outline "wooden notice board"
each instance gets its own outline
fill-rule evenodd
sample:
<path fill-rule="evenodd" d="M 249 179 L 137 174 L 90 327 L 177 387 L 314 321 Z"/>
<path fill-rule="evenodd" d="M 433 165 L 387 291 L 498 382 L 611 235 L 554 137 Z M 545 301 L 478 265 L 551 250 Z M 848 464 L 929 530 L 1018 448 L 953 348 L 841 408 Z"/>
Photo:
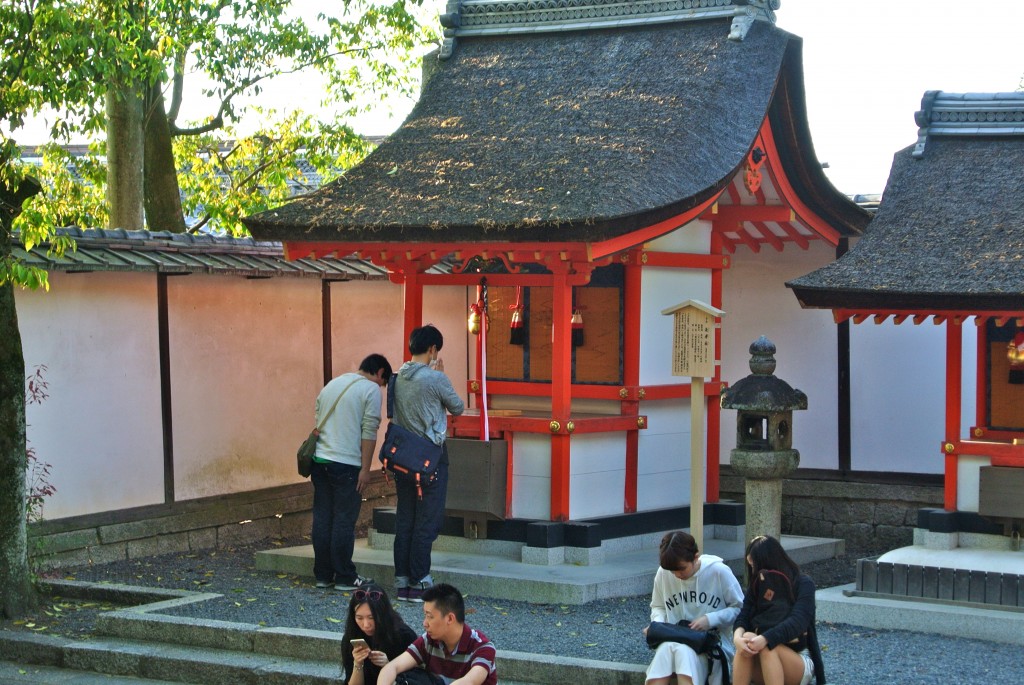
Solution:
<path fill-rule="evenodd" d="M 715 318 L 724 315 L 723 311 L 694 300 L 689 300 L 679 305 L 663 310 L 662 314 L 673 315 L 672 375 L 677 376 L 700 377 L 713 377 L 715 372 L 714 338 Z"/>

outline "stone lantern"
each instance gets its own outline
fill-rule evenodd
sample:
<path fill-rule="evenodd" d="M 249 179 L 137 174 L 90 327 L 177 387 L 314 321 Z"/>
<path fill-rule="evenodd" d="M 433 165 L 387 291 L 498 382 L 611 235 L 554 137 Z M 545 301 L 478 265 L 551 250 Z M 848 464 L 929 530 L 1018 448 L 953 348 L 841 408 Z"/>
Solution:
<path fill-rule="evenodd" d="M 737 410 L 737 447 L 731 451 L 731 466 L 734 471 L 745 478 L 746 536 L 748 540 L 758 535 L 770 535 L 779 539 L 781 531 L 782 478 L 799 466 L 799 452 L 792 448 L 792 410 L 808 408 L 806 395 L 775 376 L 775 345 L 763 335 L 750 345 L 751 360 L 749 364 L 752 374 L 738 381 L 721 394 L 721 408 Z"/>

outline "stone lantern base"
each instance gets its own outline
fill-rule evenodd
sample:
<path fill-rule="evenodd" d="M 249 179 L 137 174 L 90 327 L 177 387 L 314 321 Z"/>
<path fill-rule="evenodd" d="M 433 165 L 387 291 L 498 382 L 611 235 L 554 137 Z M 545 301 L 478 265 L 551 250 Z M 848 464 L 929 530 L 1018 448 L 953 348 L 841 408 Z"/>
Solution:
<path fill-rule="evenodd" d="M 746 533 L 748 540 L 759 535 L 771 535 L 777 539 L 781 538 L 781 510 L 783 478 L 799 466 L 799 454 L 797 450 L 756 451 L 735 449 L 731 451 L 731 466 L 734 471 L 745 478 Z"/>

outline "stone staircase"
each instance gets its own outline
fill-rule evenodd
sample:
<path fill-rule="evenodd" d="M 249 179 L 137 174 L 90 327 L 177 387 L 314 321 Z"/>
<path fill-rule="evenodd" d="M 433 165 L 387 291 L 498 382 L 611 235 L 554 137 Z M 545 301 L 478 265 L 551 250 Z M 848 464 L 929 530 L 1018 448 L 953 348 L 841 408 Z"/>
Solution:
<path fill-rule="evenodd" d="M 213 594 L 66 581 L 50 582 L 50 591 L 65 596 L 133 604 L 133 599 L 150 602 L 98 615 L 93 639 L 80 640 L 36 633 L 0 631 L 0 654 L 4 660 L 27 665 L 48 666 L 109 675 L 214 685 L 335 685 L 341 681 L 340 656 L 341 634 L 334 632 L 272 627 L 159 614 L 160 610 L 217 597 Z M 642 666 L 503 651 L 497 656 L 501 682 L 507 685 L 552 685 L 570 682 L 586 682 L 601 685 L 640 685 L 645 680 Z"/>

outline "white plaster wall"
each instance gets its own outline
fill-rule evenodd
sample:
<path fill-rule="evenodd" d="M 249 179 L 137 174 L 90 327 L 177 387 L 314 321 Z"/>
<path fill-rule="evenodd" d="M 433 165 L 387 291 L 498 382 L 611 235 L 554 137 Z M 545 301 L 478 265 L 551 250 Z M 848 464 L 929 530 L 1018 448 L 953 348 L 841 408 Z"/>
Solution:
<path fill-rule="evenodd" d="M 983 456 L 960 456 L 957 463 L 957 510 L 978 513 L 980 501 L 980 468 L 984 466 L 991 466 L 991 458 Z"/>
<path fill-rule="evenodd" d="M 525 433 L 514 433 L 512 441 L 513 469 L 511 515 L 515 518 L 550 519 L 550 498 L 551 476 L 550 457 L 551 451 L 549 435 Z M 572 494 L 570 490 L 570 507 L 573 503 Z"/>
<path fill-rule="evenodd" d="M 390 282 L 374 281 L 350 281 L 331 283 L 333 377 L 358 369 L 359 362 L 371 353 L 383 354 L 396 370 L 401 366 L 406 346 L 403 329 L 403 304 L 401 287 Z M 311 415 L 315 396 L 309 403 Z"/>
<path fill-rule="evenodd" d="M 423 324 L 431 323 L 440 329 L 444 337 L 444 346 L 439 356 L 444 360 L 445 371 L 459 396 L 466 402 L 467 398 L 467 381 L 470 376 L 475 377 L 475 362 L 470 362 L 470 349 L 475 349 L 476 339 L 467 332 L 467 315 L 470 301 L 465 286 L 431 286 L 424 289 L 423 314 Z M 399 320 L 398 329 L 401 338 L 402 324 Z M 403 350 L 407 348 L 407 341 L 403 340 Z"/>
<path fill-rule="evenodd" d="M 869 322 L 851 326 L 852 467 L 856 470 L 925 473 L 944 473 L 944 464 L 941 443 L 944 438 L 945 374 L 945 325 L 937 326 L 929 321 L 916 326 L 908 321 L 898 326 L 888 322 L 879 325 Z M 962 387 L 963 391 L 961 436 L 966 436 L 975 418 L 976 392 L 976 335 L 972 324 L 964 326 Z"/>
<path fill-rule="evenodd" d="M 743 247 L 738 248 L 732 259 L 732 267 L 723 273 L 723 308 L 726 312 L 722 326 L 722 379 L 732 384 L 749 374 L 749 345 L 761 335 L 766 335 L 776 346 L 777 376 L 808 395 L 808 410 L 793 412 L 794 447 L 800 452 L 800 466 L 806 468 L 838 469 L 837 396 L 837 341 L 836 328 L 830 310 L 803 310 L 792 292 L 783 283 L 833 261 L 834 249 L 822 241 L 814 241 L 806 252 L 790 245 L 780 253 L 765 245 L 758 255 Z M 721 422 L 721 462 L 728 463 L 731 449 L 735 448 L 736 410 L 723 410 Z"/>
<path fill-rule="evenodd" d="M 603 516 L 621 514 L 624 510 L 625 465 L 626 443 L 624 433 L 595 433 L 572 436 L 570 464 L 570 518 L 574 520 Z"/>
<path fill-rule="evenodd" d="M 44 517 L 52 519 L 164 502 L 156 302 L 156 277 L 151 274 L 66 274 L 55 271 L 49 275 L 51 291 L 17 291 L 16 300 L 27 370 L 30 374 L 36 365 L 46 365 L 50 397 L 43 404 L 27 406 L 28 439 L 40 460 L 53 466 L 49 480 L 58 490 L 45 504 Z"/>
<path fill-rule="evenodd" d="M 639 511 L 687 505 L 690 501 L 690 402 L 687 398 L 653 403 L 644 403 L 642 409 L 649 417 L 648 428 L 639 432 L 637 502 Z"/>
<path fill-rule="evenodd" d="M 309 279 L 280 279 L 250 280 L 220 276 L 193 275 L 169 279 L 169 312 L 176 498 L 180 500 L 268 487 L 301 480 L 295 472 L 295 449 L 312 427 L 314 400 L 322 385 L 320 281 Z"/>
<path fill-rule="evenodd" d="M 651 251 L 682 253 L 709 254 L 710 250 L 710 239 L 712 224 L 705 221 L 697 220 L 691 222 L 680 228 L 647 243 L 645 248 Z"/>
<path fill-rule="evenodd" d="M 661 268 L 644 268 L 642 272 L 642 295 L 640 361 L 640 385 L 659 385 L 689 383 L 689 377 L 676 377 L 672 375 L 673 316 L 662 315 L 661 311 L 690 299 L 710 302 L 711 283 L 709 272 L 702 270 L 692 270 Z M 641 412 L 647 411 L 648 402 L 641 406 Z"/>

